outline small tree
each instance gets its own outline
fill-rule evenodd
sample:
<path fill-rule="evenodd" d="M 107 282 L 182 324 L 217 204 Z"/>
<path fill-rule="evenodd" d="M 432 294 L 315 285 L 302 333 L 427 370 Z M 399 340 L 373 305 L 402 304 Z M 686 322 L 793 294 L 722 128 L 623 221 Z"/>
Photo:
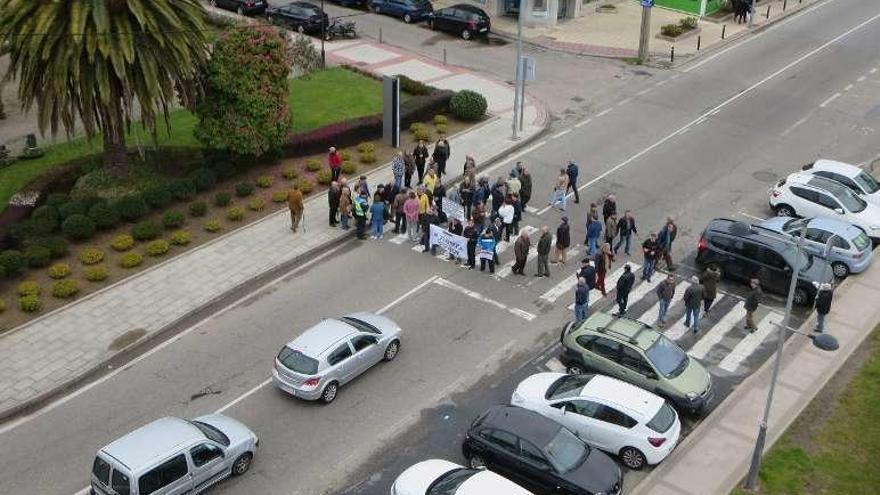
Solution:
<path fill-rule="evenodd" d="M 322 65 L 320 52 L 315 47 L 308 36 L 298 33 L 289 45 L 288 54 L 292 64 L 294 76 L 307 75 L 320 69 Z"/>
<path fill-rule="evenodd" d="M 251 26 L 226 32 L 216 42 L 212 56 L 203 77 L 204 95 L 196 107 L 196 114 L 199 120 L 195 129 L 195 137 L 207 148 L 226 150 L 241 155 L 258 156 L 280 148 L 291 130 L 292 120 L 287 104 L 289 63 L 286 41 L 276 29 L 264 26 L 256 27 Z"/>

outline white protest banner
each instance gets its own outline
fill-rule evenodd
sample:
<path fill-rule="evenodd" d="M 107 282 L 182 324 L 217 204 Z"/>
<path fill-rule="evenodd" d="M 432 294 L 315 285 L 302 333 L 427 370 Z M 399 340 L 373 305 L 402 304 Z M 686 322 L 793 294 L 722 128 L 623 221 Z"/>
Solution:
<path fill-rule="evenodd" d="M 453 234 L 436 225 L 430 225 L 430 237 L 429 242 L 431 246 L 439 246 L 454 257 L 463 259 L 467 257 L 467 238 Z"/>
<path fill-rule="evenodd" d="M 442 200 L 442 211 L 446 214 L 448 218 L 455 218 L 464 224 L 465 220 L 465 216 L 464 207 L 460 204 L 448 198 L 444 197 Z"/>

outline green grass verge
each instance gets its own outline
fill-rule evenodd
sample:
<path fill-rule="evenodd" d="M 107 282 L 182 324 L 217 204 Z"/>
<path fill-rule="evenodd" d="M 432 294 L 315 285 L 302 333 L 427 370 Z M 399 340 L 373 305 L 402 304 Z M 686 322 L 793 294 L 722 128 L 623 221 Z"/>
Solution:
<path fill-rule="evenodd" d="M 293 132 L 300 134 L 335 122 L 379 113 L 382 109 L 381 82 L 342 68 L 331 68 L 306 77 L 291 80 L 288 101 L 294 117 Z M 83 138 L 46 146 L 44 156 L 35 160 L 17 162 L 13 165 L 0 170 L 0 213 L 6 208 L 10 197 L 48 169 L 75 159 L 100 152 L 102 145 L 101 139 L 99 135 L 90 142 Z M 187 110 L 176 110 L 170 113 L 168 127 L 161 121 L 156 144 L 166 146 L 200 146 L 193 135 L 196 118 Z M 136 124 L 128 134 L 128 147 L 149 146 L 154 143 L 153 137 Z"/>
<path fill-rule="evenodd" d="M 655 0 L 655 6 L 697 15 L 699 15 L 701 0 Z M 706 14 L 712 13 L 718 10 L 721 6 L 721 0 L 707 0 Z"/>
<path fill-rule="evenodd" d="M 783 436 L 764 459 L 760 473 L 760 489 L 757 493 L 764 495 L 840 494 L 862 494 L 877 493 L 880 486 L 880 470 L 876 466 L 875 457 L 880 448 L 880 359 L 880 325 L 864 344 L 871 347 L 871 355 L 840 396 L 840 400 L 832 414 L 822 420 L 818 429 L 811 428 L 808 442 L 803 440 L 802 426 L 797 422 Z M 734 495 L 747 495 L 751 493 L 743 490 L 735 490 Z"/>

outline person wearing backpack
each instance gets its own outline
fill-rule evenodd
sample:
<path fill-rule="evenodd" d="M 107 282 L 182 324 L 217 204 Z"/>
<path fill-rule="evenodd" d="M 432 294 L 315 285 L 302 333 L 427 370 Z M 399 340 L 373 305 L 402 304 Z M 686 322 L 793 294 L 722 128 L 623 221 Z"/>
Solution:
<path fill-rule="evenodd" d="M 566 174 L 568 177 L 568 183 L 565 190 L 566 195 L 571 188 L 574 193 L 574 203 L 579 203 L 579 194 L 578 189 L 577 182 L 579 171 L 578 166 L 574 162 L 570 160 L 567 166 L 566 170 Z"/>

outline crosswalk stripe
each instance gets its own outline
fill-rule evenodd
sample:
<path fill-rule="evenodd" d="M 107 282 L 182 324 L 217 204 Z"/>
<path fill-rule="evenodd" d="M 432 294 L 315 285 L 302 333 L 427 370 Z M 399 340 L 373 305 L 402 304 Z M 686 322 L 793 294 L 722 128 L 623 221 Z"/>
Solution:
<path fill-rule="evenodd" d="M 740 366 L 745 359 L 753 353 L 755 349 L 763 343 L 771 334 L 777 330 L 777 325 L 782 323 L 783 315 L 776 312 L 770 312 L 757 324 L 757 330 L 753 333 L 746 335 L 720 363 L 719 368 L 732 373 Z"/>
<path fill-rule="evenodd" d="M 540 299 L 553 303 L 562 295 L 570 291 L 577 283 L 577 279 L 573 275 L 565 275 L 564 279 L 548 290 L 540 296 Z"/>
<path fill-rule="evenodd" d="M 512 268 L 515 263 L 516 259 L 513 259 L 504 264 L 501 268 L 496 271 L 495 278 L 499 279 L 508 277 L 512 272 Z M 527 261 L 534 259 L 537 255 L 537 247 L 533 245 L 529 250 L 527 257 Z"/>
<path fill-rule="evenodd" d="M 526 206 L 525 211 L 532 214 L 536 214 L 539 210 L 536 208 L 532 206 Z"/>
<path fill-rule="evenodd" d="M 407 234 L 399 234 L 389 239 L 389 242 L 400 245 L 401 244 L 402 244 L 407 240 L 408 236 Z"/>
<path fill-rule="evenodd" d="M 634 288 L 630 294 L 628 300 L 631 304 L 640 300 L 648 294 L 652 292 L 663 280 L 663 278 L 657 277 L 651 282 L 644 281 Z M 633 269 L 634 273 L 637 270 Z"/>
<path fill-rule="evenodd" d="M 610 276 L 606 276 L 605 282 L 606 292 L 610 292 L 612 290 L 616 287 L 617 280 L 623 275 L 624 271 L 623 265 L 621 267 L 614 271 Z M 638 270 L 639 266 L 630 262 L 630 266 L 633 271 Z M 574 311 L 574 303 L 571 303 L 568 307 L 569 310 Z"/>
<path fill-rule="evenodd" d="M 416 244 L 411 247 L 411 249 L 414 251 L 421 252 L 424 250 L 424 246 L 421 244 Z"/>
<path fill-rule="evenodd" d="M 653 325 L 659 312 L 659 302 L 657 302 L 648 310 L 638 318 L 639 321 L 647 325 Z M 676 285 L 674 294 L 670 302 L 670 308 L 674 307 L 679 302 L 683 299 L 685 291 L 691 284 L 686 281 L 682 281 Z M 670 331 L 664 332 L 668 337 L 674 340 L 683 335 L 683 333 L 677 337 L 670 336 Z"/>
<path fill-rule="evenodd" d="M 689 356 L 699 359 L 704 359 L 712 347 L 721 341 L 725 334 L 729 331 L 740 321 L 745 317 L 746 311 L 744 307 L 744 301 L 740 301 L 730 310 L 701 337 L 688 352 Z"/>
<path fill-rule="evenodd" d="M 547 369 L 553 372 L 557 372 L 561 373 L 566 371 L 566 367 L 559 359 L 554 357 L 548 360 L 544 365 Z"/>

